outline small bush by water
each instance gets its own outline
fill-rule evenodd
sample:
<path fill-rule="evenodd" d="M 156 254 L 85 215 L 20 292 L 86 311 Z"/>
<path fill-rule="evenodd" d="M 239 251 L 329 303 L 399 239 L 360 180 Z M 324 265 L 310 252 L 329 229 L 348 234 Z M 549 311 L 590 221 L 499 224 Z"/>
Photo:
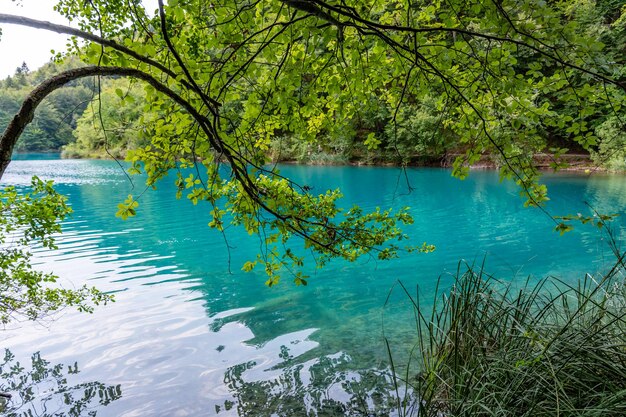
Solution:
<path fill-rule="evenodd" d="M 419 340 L 415 348 L 420 364 L 420 374 L 405 381 L 413 390 L 412 395 L 419 399 L 417 408 L 413 401 L 397 400 L 403 415 L 442 416 L 607 416 L 626 415 L 626 291 L 622 256 L 609 273 L 597 280 L 588 275 L 574 286 L 556 279 L 544 279 L 536 283 L 527 282 L 523 285 L 505 284 L 471 267 L 464 273 L 459 272 L 450 291 L 436 296 L 434 306 L 420 303 L 419 294 L 415 297 L 404 287 L 414 306 Z"/>

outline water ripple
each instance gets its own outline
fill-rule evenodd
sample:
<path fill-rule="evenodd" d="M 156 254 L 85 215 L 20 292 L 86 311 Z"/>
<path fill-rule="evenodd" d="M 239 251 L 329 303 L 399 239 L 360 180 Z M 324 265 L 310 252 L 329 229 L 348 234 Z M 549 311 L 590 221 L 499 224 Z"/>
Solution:
<path fill-rule="evenodd" d="M 259 239 L 229 229 L 230 254 L 221 236 L 207 228 L 208 208 L 173 199 L 174 189 L 168 185 L 142 196 L 137 218 L 124 222 L 114 217 L 115 205 L 132 187 L 115 163 L 108 161 L 54 161 L 14 161 L 2 182 L 25 186 L 33 174 L 57 181 L 59 191 L 68 195 L 75 214 L 65 225 L 56 251 L 32 247 L 36 267 L 60 275 L 60 284 L 71 289 L 86 283 L 115 294 L 116 302 L 87 315 L 67 310 L 42 323 L 17 323 L 2 333 L 3 343 L 24 361 L 35 350 L 51 361 L 79 365 L 81 373 L 72 377 L 76 382 L 96 380 L 122 386 L 123 397 L 97 412 L 102 416 L 236 416 L 241 410 L 269 403 L 262 399 L 282 388 L 295 403 L 314 407 L 315 398 L 352 398 L 337 381 L 336 366 L 351 370 L 341 377 L 359 381 L 361 370 L 385 368 L 387 354 L 382 341 L 383 333 L 392 341 L 394 354 L 404 358 L 415 344 L 411 307 L 405 295 L 391 289 L 399 278 L 411 289 L 418 287 L 425 298 L 433 293 L 437 277 L 443 274 L 443 286 L 448 285 L 460 259 L 482 263 L 484 256 L 489 270 L 505 280 L 552 274 L 575 280 L 580 274 L 601 269 L 612 261 L 599 232 L 583 228 L 561 238 L 550 230 L 554 227 L 541 213 L 523 208 L 513 185 L 499 184 L 497 176 L 487 172 L 474 173 L 464 183 L 453 179 L 443 170 L 408 170 L 408 177 L 416 191 L 409 193 L 397 186 L 398 170 L 369 168 L 284 167 L 283 172 L 319 190 L 341 186 L 349 204 L 362 204 L 365 208 L 410 206 L 416 223 L 406 229 L 418 244 L 426 240 L 439 248 L 433 255 L 411 254 L 386 263 L 367 258 L 354 264 L 336 262 L 324 270 L 311 270 L 310 286 L 296 288 L 288 283 L 268 290 L 263 272 L 242 273 L 239 268 L 258 253 Z M 551 211 L 583 211 L 585 206 L 572 200 L 574 194 L 604 209 L 624 212 L 626 191 L 623 181 L 617 183 L 610 177 L 589 182 L 569 177 L 547 177 L 552 191 Z M 323 390 L 302 400 L 302 386 L 315 385 L 322 379 L 328 383 Z M 618 231 L 626 227 L 623 218 L 615 225 Z"/>

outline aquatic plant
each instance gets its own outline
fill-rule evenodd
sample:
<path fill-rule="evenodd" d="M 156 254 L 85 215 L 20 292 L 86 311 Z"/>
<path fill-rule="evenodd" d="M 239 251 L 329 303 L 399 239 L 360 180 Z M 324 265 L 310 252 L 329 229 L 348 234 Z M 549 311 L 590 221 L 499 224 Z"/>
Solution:
<path fill-rule="evenodd" d="M 460 265 L 450 291 L 441 292 L 439 285 L 434 303 L 429 305 L 420 300 L 419 291 L 414 297 L 404 285 L 399 285 L 410 299 L 415 310 L 418 340 L 415 349 L 421 371 L 415 376 L 394 374 L 397 381 L 403 380 L 409 388 L 407 396 L 413 395 L 420 399 L 417 411 L 402 408 L 404 415 L 415 414 L 421 416 L 595 416 L 626 415 L 626 289 L 623 252 L 610 271 L 597 279 L 588 275 L 574 285 L 556 278 L 546 278 L 534 282 L 530 279 L 523 284 L 505 283 L 487 274 L 480 268 Z M 398 406 L 405 400 L 398 394 Z"/>

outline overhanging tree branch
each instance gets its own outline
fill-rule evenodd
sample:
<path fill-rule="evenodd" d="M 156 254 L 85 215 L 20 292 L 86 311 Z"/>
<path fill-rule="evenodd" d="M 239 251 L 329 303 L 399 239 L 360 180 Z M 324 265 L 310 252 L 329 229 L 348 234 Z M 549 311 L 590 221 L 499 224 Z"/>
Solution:
<path fill-rule="evenodd" d="M 177 93 L 162 83 L 151 75 L 137 69 L 122 67 L 112 67 L 90 66 L 69 70 L 61 73 L 48 79 L 32 90 L 24 100 L 20 109 L 10 122 L 0 138 L 0 180 L 10 162 L 14 146 L 26 127 L 32 120 L 39 104 L 53 91 L 76 79 L 98 75 L 103 76 L 125 76 L 140 79 L 148 83 L 158 91 L 166 95 L 182 107 L 206 128 L 210 123 L 206 117 L 198 113 L 194 107 Z M 205 131 L 212 145 L 216 150 L 221 151 L 222 147 L 216 136 L 212 135 L 207 128 Z"/>
<path fill-rule="evenodd" d="M 130 42 L 146 38 L 137 26 L 125 30 L 134 18 L 120 7 L 92 15 L 75 2 L 83 27 L 99 27 L 110 18 L 116 30 L 114 41 L 76 29 L 22 17 L 0 14 L 0 23 L 10 23 L 64 33 L 103 45 L 102 53 L 114 67 L 90 67 L 94 75 L 124 75 L 144 80 L 162 94 L 146 94 L 151 111 L 168 111 L 167 123 L 154 127 L 150 146 L 134 150 L 129 159 L 148 175 L 150 186 L 161 180 L 167 171 L 180 163 L 181 169 L 195 165 L 197 177 L 179 178 L 176 186 L 194 202 L 208 200 L 214 207 L 212 227 L 222 227 L 222 212 L 238 216 L 230 223 L 244 226 L 251 234 L 265 228 L 279 231 L 272 238 L 300 235 L 322 252 L 353 258 L 342 243 L 351 239 L 357 251 L 383 244 L 390 234 L 375 240 L 351 233 L 357 229 L 357 216 L 346 223 L 333 223 L 341 211 L 335 209 L 334 199 L 317 197 L 263 166 L 272 140 L 278 135 L 302 135 L 315 139 L 351 123 L 371 94 L 382 94 L 380 102 L 395 107 L 394 124 L 401 106 L 413 103 L 428 95 L 443 95 L 447 105 L 456 105 L 448 120 L 451 132 L 468 145 L 465 162 L 470 162 L 485 152 L 503 156 L 502 175 L 516 179 L 535 206 L 545 200 L 544 190 L 537 185 L 538 174 L 529 157 L 543 142 L 537 129 L 567 122 L 564 117 L 554 120 L 552 108 L 543 108 L 544 97 L 559 91 L 559 78 L 549 79 L 553 67 L 584 75 L 584 80 L 600 80 L 624 88 L 602 69 L 569 53 L 560 54 L 562 43 L 548 24 L 552 14 L 530 13 L 538 26 L 545 25 L 547 37 L 521 26 L 517 31 L 506 12 L 484 1 L 480 9 L 441 20 L 436 6 L 432 16 L 410 17 L 423 4 L 411 2 L 391 12 L 383 3 L 370 1 L 371 9 L 349 7 L 350 2 L 330 0 L 278 0 L 249 4 L 228 0 L 208 3 L 187 1 L 173 6 L 159 0 L 159 8 L 150 25 L 139 24 L 151 40 L 147 48 Z M 1 146 L 9 152 L 40 99 L 33 95 L 18 114 Z M 516 60 L 529 55 L 542 64 L 550 61 L 545 71 L 531 71 Z M 221 162 L 229 163 L 228 180 L 223 180 L 218 171 Z M 205 164 L 210 181 L 202 181 L 198 163 Z M 455 163 L 459 176 L 464 174 L 461 157 Z M 92 7 L 108 5 L 104 0 L 89 1 Z M 384 217 L 370 217 L 372 223 L 383 223 Z M 517 152 L 516 144 L 526 145 L 525 152 Z M 194 128 L 203 135 L 189 135 Z M 359 64 L 363 79 L 357 80 Z M 529 11 L 535 0 L 526 1 Z M 224 211 L 218 208 L 227 197 Z M 219 99 L 227 104 L 220 109 Z"/>
<path fill-rule="evenodd" d="M 70 82 L 77 79 L 92 76 L 124 76 L 143 80 L 178 104 L 194 118 L 204 132 L 214 149 L 226 158 L 230 164 L 234 176 L 242 186 L 245 192 L 259 207 L 285 224 L 291 232 L 318 246 L 339 256 L 339 252 L 329 243 L 325 243 L 311 235 L 303 225 L 315 227 L 322 225 L 317 221 L 303 218 L 289 214 L 282 214 L 279 210 L 269 207 L 264 200 L 264 191 L 260 190 L 246 171 L 246 166 L 241 161 L 241 157 L 228 146 L 224 145 L 216 135 L 212 134 L 215 130 L 208 118 L 197 111 L 195 107 L 177 93 L 159 81 L 151 75 L 137 69 L 122 67 L 112 67 L 90 66 L 66 71 L 50 78 L 39 85 L 27 96 L 18 112 L 11 121 L 0 138 L 0 180 L 10 162 L 14 146 L 28 124 L 32 121 L 38 105 L 52 92 Z M 323 225 L 339 234 L 342 229 L 327 223 Z"/>

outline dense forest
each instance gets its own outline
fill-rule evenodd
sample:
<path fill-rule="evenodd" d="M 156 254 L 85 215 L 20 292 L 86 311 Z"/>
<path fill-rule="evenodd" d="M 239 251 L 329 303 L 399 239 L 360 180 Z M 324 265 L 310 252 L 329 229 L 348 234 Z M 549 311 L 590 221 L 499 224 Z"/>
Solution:
<path fill-rule="evenodd" d="M 365 98 L 354 116 L 342 120 L 340 114 L 326 120 L 311 118 L 307 129 L 268 129 L 267 138 L 262 144 L 271 160 L 327 164 L 360 163 L 377 163 L 450 164 L 456 156 L 463 154 L 468 148 L 467 139 L 459 136 L 452 125 L 447 107 L 455 103 L 441 104 L 442 85 L 433 84 L 428 91 L 417 96 L 407 92 L 401 105 L 397 106 L 382 91 Z M 626 138 L 624 121 L 618 116 L 624 93 L 618 90 L 609 92 L 612 104 L 594 107 L 564 106 L 560 103 L 588 91 L 606 88 L 599 79 L 578 74 L 566 79 L 557 76 L 560 70 L 558 62 L 548 62 L 540 55 L 521 49 L 511 53 L 491 49 L 486 43 L 484 53 L 502 54 L 501 63 L 512 67 L 516 73 L 537 74 L 537 83 L 533 99 L 538 108 L 546 102 L 559 121 L 552 124 L 542 121 L 520 119 L 515 103 L 504 106 L 498 117 L 503 120 L 501 128 L 493 129 L 496 135 L 516 137 L 516 145 L 524 152 L 546 155 L 552 168 L 568 166 L 568 154 L 590 155 L 595 164 L 609 169 L 626 170 Z M 150 89 L 132 81 L 107 78 L 83 78 L 54 93 L 39 107 L 34 122 L 27 129 L 17 145 L 17 151 L 41 151 L 62 152 L 65 157 L 80 158 L 125 157 L 128 151 L 148 144 L 157 126 L 168 122 L 166 111 L 146 104 L 146 91 Z M 612 77 L 620 82 L 626 80 L 624 63 L 626 55 L 626 13 L 621 0 L 578 0 L 558 3 L 564 24 L 575 23 L 576 30 L 589 41 L 591 50 L 602 50 L 607 70 L 612 70 Z M 61 63 L 50 63 L 35 71 L 29 71 L 26 63 L 11 76 L 0 82 L 0 126 L 5 126 L 17 110 L 26 93 L 53 73 L 82 65 L 73 57 Z M 238 90 L 237 97 L 231 97 L 224 110 L 234 128 L 246 125 L 246 104 L 259 93 L 250 88 Z M 485 161 L 498 165 L 498 157 L 490 152 L 471 162 Z M 314 76 L 306 73 L 303 82 L 311 82 Z"/>
<path fill-rule="evenodd" d="M 26 129 L 16 147 L 16 151 L 29 152 L 40 152 L 44 151 L 59 152 L 66 145 L 75 141 L 74 132 L 77 126 L 77 121 L 93 98 L 94 86 L 93 80 L 82 79 L 74 81 L 65 87 L 53 93 L 39 106 L 35 119 Z M 67 69 L 76 67 L 80 65 L 80 61 L 75 58 L 68 58 L 62 63 L 49 63 L 34 71 L 30 71 L 26 62 L 16 69 L 15 74 L 0 82 L 0 126 L 3 130 L 17 112 L 27 94 L 37 85 L 52 75 Z"/>

